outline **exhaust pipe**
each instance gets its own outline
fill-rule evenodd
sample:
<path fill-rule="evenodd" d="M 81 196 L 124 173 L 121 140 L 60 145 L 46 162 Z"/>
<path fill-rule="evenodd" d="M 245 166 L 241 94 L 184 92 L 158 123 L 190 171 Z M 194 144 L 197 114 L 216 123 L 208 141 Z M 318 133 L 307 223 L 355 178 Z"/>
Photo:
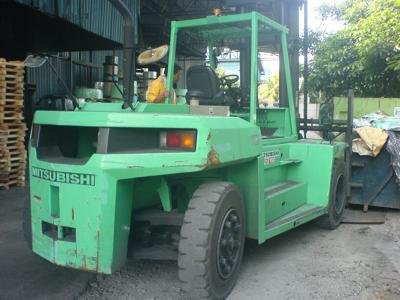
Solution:
<path fill-rule="evenodd" d="M 129 108 L 134 109 L 132 105 L 133 97 L 133 83 L 135 79 L 135 55 L 134 32 L 134 18 L 130 10 L 122 0 L 109 0 L 112 5 L 119 11 L 123 18 L 124 22 L 123 31 L 124 31 L 123 48 L 123 83 L 124 89 L 123 94 L 124 102 L 123 109 Z"/>

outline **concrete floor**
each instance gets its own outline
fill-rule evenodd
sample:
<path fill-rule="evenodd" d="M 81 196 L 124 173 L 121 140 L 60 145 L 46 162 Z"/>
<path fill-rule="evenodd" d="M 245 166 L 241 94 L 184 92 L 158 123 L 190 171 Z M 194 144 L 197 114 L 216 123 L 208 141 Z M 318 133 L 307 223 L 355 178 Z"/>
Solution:
<path fill-rule="evenodd" d="M 386 223 L 382 225 L 355 225 L 343 224 L 335 231 L 326 231 L 318 228 L 312 223 L 304 225 L 285 234 L 270 240 L 259 246 L 253 242 L 247 242 L 243 265 L 238 282 L 229 299 L 355 299 L 400 299 L 400 212 L 388 211 L 386 217 Z M 110 276 L 98 276 L 94 281 L 94 275 L 55 266 L 43 260 L 31 253 L 24 242 L 21 227 L 23 189 L 15 188 L 10 191 L 0 191 L 0 299 L 187 299 L 180 289 L 175 262 L 129 261 L 123 269 Z"/>
<path fill-rule="evenodd" d="M 22 215 L 23 199 L 25 196 L 25 188 L 13 188 L 8 191 L 0 190 L 0 299 L 71 299 L 77 297 L 86 287 L 89 280 L 95 276 L 92 274 L 58 267 L 49 263 L 32 253 L 28 248 L 23 236 L 22 229 Z"/>
<path fill-rule="evenodd" d="M 314 299 L 355 300 L 400 300 L 400 213 L 388 211 L 386 223 L 382 225 L 357 225 L 343 224 L 334 231 L 323 230 L 310 223 L 272 239 L 261 245 L 251 241 L 247 241 L 243 264 L 238 281 L 228 300 L 266 299 L 281 300 L 291 299 L 306 300 Z M 177 267 L 175 262 L 135 262 L 131 261 L 122 270 L 92 285 L 81 295 L 80 299 L 190 299 L 181 292 L 177 274 Z"/>

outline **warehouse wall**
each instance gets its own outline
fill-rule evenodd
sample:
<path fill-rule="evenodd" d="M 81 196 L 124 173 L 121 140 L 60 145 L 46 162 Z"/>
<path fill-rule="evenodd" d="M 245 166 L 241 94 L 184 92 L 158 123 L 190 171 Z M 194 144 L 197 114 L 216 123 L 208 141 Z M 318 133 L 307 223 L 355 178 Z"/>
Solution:
<path fill-rule="evenodd" d="M 96 81 L 102 81 L 103 73 L 102 65 L 106 55 L 117 55 L 122 62 L 122 51 L 87 51 L 83 52 L 60 53 L 56 55 L 59 57 L 50 57 L 49 61 L 54 66 L 62 80 L 66 83 L 69 88 L 73 91 L 76 86 L 83 86 L 92 87 Z M 56 75 L 52 70 L 48 62 L 41 67 L 37 68 L 26 68 L 25 79 L 26 84 L 25 87 L 24 110 L 25 120 L 28 126 L 32 124 L 33 112 L 35 111 L 37 102 L 44 96 L 49 94 L 54 95 L 66 95 L 67 93 L 63 86 L 59 83 Z M 90 63 L 90 66 L 85 66 L 80 63 Z"/>
<path fill-rule="evenodd" d="M 54 66 L 62 79 L 72 91 L 76 86 L 85 86 L 92 87 L 96 81 L 102 81 L 103 74 L 103 70 L 102 66 L 106 55 L 117 55 L 122 62 L 122 51 L 117 50 L 116 52 L 111 51 L 97 51 L 69 52 L 60 53 L 49 58 L 49 62 Z M 33 97 L 33 102 L 36 103 L 42 96 L 49 94 L 66 94 L 65 90 L 58 82 L 57 76 L 52 70 L 48 62 L 41 67 L 37 68 L 27 68 L 25 83 L 37 85 Z"/>

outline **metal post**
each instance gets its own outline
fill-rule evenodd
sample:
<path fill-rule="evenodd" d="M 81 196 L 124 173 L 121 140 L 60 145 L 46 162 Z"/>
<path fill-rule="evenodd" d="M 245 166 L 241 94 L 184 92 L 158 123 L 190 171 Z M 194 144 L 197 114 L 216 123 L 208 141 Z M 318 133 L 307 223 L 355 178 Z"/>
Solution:
<path fill-rule="evenodd" d="M 51 59 L 48 59 L 48 63 L 50 67 L 56 76 L 57 78 L 57 82 L 59 82 L 66 91 L 68 95 L 72 101 L 74 106 L 74 108 L 80 108 L 78 103 L 77 100 L 73 94 L 71 89 L 69 89 L 66 83 L 62 78 L 57 70 L 53 65 L 50 60 Z"/>
<path fill-rule="evenodd" d="M 279 54 L 279 107 L 288 107 L 288 98 L 286 86 L 286 79 L 284 67 L 283 56 L 283 52 L 282 47 L 280 47 Z M 285 5 L 284 1 L 280 1 L 280 23 L 283 25 L 287 25 L 285 11 Z"/>
<path fill-rule="evenodd" d="M 91 67 L 89 67 L 89 81 L 92 86 L 93 84 L 93 68 Z M 93 51 L 89 51 L 89 62 L 92 63 L 93 63 Z"/>
<path fill-rule="evenodd" d="M 135 20 L 131 12 L 125 3 L 120 0 L 109 0 L 110 2 L 120 13 L 123 17 L 124 23 L 123 31 L 124 29 L 123 56 L 123 69 L 124 77 L 123 81 L 124 85 L 124 109 L 129 107 L 133 109 L 132 103 L 133 99 L 133 89 L 134 81 L 136 76 L 135 61 L 135 41 L 134 28 Z"/>
<path fill-rule="evenodd" d="M 293 91 L 293 88 L 291 76 L 291 72 L 289 64 L 289 60 L 287 42 L 286 33 L 282 32 L 281 35 L 281 45 L 283 62 L 284 70 L 284 75 L 286 87 L 286 91 L 288 102 L 289 111 L 291 123 L 290 125 L 291 127 L 291 135 L 296 135 L 296 137 L 298 133 L 297 130 L 295 114 Z"/>
<path fill-rule="evenodd" d="M 351 167 L 352 149 L 352 145 L 353 123 L 353 113 L 354 97 L 354 93 L 352 89 L 348 89 L 348 99 L 347 120 L 347 124 L 345 140 L 347 144 L 347 147 L 345 153 L 346 176 L 346 196 L 350 198 L 351 192 Z"/>
<path fill-rule="evenodd" d="M 251 29 L 252 27 L 251 36 L 251 65 L 253 68 L 251 73 L 250 92 L 250 122 L 256 124 L 256 113 L 258 98 L 257 100 L 258 94 L 257 88 L 258 74 L 258 21 L 257 14 L 253 12 L 251 18 Z"/>
<path fill-rule="evenodd" d="M 69 87 L 72 92 L 73 89 L 73 85 L 74 71 L 72 59 L 72 52 L 69 52 Z"/>
<path fill-rule="evenodd" d="M 242 95 L 246 95 L 250 90 L 250 72 L 251 68 L 250 59 L 250 54 L 251 42 L 250 38 L 245 38 L 243 42 L 240 47 L 240 86 L 242 94 Z M 240 104 L 243 105 L 243 103 Z"/>
<path fill-rule="evenodd" d="M 174 67 L 175 63 L 176 48 L 177 38 L 177 32 L 178 30 L 176 26 L 176 22 L 172 20 L 171 25 L 170 45 L 169 52 L 168 64 L 167 75 L 167 90 L 169 93 L 168 97 L 166 97 L 165 103 L 171 103 L 171 99 L 173 88 Z"/>
<path fill-rule="evenodd" d="M 308 0 L 304 0 L 304 42 L 303 46 L 304 50 L 304 72 L 303 76 L 304 82 L 304 104 L 303 109 L 304 129 L 304 138 L 306 138 L 307 132 L 307 127 L 308 121 L 307 123 L 308 115 Z"/>
<path fill-rule="evenodd" d="M 216 59 L 216 58 L 213 47 L 214 47 L 213 43 L 214 42 L 210 40 L 208 41 L 208 45 L 209 57 L 210 67 L 215 70 L 217 68 Z"/>

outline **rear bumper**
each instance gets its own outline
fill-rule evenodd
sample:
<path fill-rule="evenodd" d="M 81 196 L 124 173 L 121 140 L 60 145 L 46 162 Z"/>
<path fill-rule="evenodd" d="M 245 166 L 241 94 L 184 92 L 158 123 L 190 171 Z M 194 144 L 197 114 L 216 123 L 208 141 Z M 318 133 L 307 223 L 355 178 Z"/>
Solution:
<path fill-rule="evenodd" d="M 120 267 L 125 263 L 130 227 L 133 184 L 122 180 L 118 181 L 105 172 L 95 173 L 83 166 L 76 166 L 56 165 L 31 159 L 30 187 L 32 222 L 32 246 L 34 252 L 53 263 L 58 265 L 109 274 Z"/>
<path fill-rule="evenodd" d="M 94 155 L 83 165 L 78 165 L 54 163 L 38 160 L 35 148 L 30 148 L 30 188 L 32 223 L 32 246 L 34 252 L 49 261 L 58 265 L 102 273 L 109 274 L 120 268 L 126 260 L 131 222 L 132 207 L 139 205 L 154 205 L 154 203 L 143 203 L 142 199 L 134 199 L 134 183 L 136 178 L 163 176 L 178 173 L 195 172 L 204 169 L 204 161 L 197 156 L 197 163 L 193 158 L 196 153 L 173 153 L 161 155 L 155 161 L 154 154 L 128 155 Z M 179 165 L 175 162 L 179 159 L 181 163 L 187 161 L 192 163 Z"/>

